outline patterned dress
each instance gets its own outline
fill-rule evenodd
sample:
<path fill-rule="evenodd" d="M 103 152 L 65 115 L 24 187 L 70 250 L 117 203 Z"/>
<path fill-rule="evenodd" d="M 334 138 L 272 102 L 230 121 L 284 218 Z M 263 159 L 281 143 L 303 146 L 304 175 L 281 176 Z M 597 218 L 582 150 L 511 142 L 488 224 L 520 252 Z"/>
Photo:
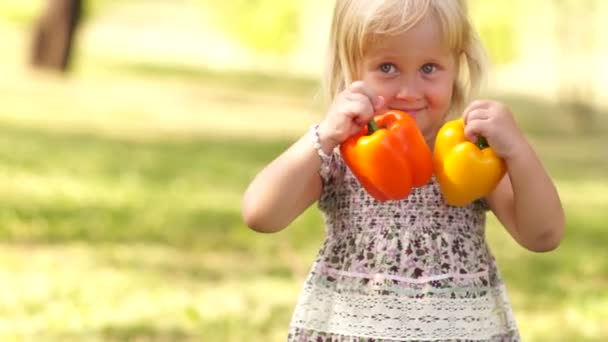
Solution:
<path fill-rule="evenodd" d="M 414 189 L 408 198 L 400 201 L 378 202 L 368 195 L 344 163 L 338 153 L 323 161 L 321 172 L 324 186 L 318 205 L 324 214 L 327 229 L 325 240 L 304 285 L 294 312 L 287 341 L 520 341 L 504 286 L 484 237 L 485 215 L 487 208 L 481 200 L 462 208 L 449 206 L 442 199 L 438 185 L 434 179 L 423 187 Z"/>

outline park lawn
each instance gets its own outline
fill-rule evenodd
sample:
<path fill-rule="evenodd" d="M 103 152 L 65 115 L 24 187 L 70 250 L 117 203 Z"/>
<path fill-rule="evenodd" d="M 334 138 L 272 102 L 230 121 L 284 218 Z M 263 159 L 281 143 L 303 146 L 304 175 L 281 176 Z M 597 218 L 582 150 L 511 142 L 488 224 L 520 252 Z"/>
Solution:
<path fill-rule="evenodd" d="M 324 235 L 319 212 L 313 207 L 282 233 L 271 235 L 256 234 L 242 225 L 239 208 L 242 192 L 255 173 L 318 119 L 314 84 L 306 80 L 280 79 L 258 74 L 234 75 L 170 65 L 124 63 L 92 58 L 80 61 L 72 78 L 28 73 L 9 60 L 0 67 L 0 173 L 0 263 L 0 341 L 283 341 L 299 289 Z M 562 134 L 568 118 L 554 115 L 556 107 L 539 100 L 511 97 L 510 101 L 557 182 L 568 216 L 568 233 L 561 247 L 556 252 L 541 255 L 528 252 L 514 244 L 491 217 L 487 236 L 504 276 L 525 341 L 602 341 L 608 339 L 608 251 L 608 236 L 603 229 L 608 218 L 608 157 L 605 130 L 590 134 Z M 598 126 L 605 127 L 605 112 Z"/>

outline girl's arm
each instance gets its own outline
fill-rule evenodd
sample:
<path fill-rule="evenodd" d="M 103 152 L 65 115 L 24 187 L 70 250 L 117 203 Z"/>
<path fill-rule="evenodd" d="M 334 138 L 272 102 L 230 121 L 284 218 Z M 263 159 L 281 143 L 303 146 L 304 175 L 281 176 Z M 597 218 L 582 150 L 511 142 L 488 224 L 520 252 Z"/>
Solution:
<path fill-rule="evenodd" d="M 565 216 L 559 196 L 553 183 L 531 146 L 527 143 L 511 158 L 506 160 L 508 172 L 494 191 L 487 199 L 490 207 L 499 220 L 518 243 L 530 251 L 543 252 L 556 249 L 564 235 Z"/>
<path fill-rule="evenodd" d="M 270 233 L 282 230 L 319 198 L 322 186 L 319 170 L 322 162 L 314 149 L 310 135 L 306 134 L 262 170 L 249 185 L 244 195 L 242 205 L 242 213 L 245 224 L 258 232 Z"/>
<path fill-rule="evenodd" d="M 321 164 L 320 158 L 313 146 L 313 141 L 310 135 L 305 135 L 258 174 L 249 186 L 245 193 L 242 205 L 242 213 L 245 223 L 254 230 L 268 233 L 280 231 L 288 225 L 307 208 L 319 198 L 321 192 L 322 184 L 319 172 Z M 383 106 L 384 98 L 377 96 L 363 81 L 355 81 L 337 96 L 329 110 L 324 121 L 318 126 L 318 131 L 321 147 L 325 153 L 329 153 L 348 137 L 361 130 L 374 115 L 375 111 Z"/>
<path fill-rule="evenodd" d="M 530 250 L 539 252 L 553 250 L 558 246 L 564 234 L 565 216 L 559 196 L 553 183 L 535 152 L 526 139 L 516 123 L 510 110 L 504 104 L 494 101 L 482 100 L 473 102 L 464 112 L 465 125 L 465 134 L 474 142 L 479 135 L 485 137 L 492 148 L 505 160 L 507 167 L 507 174 L 492 193 L 487 198 L 488 204 L 497 217 L 517 242 L 524 247 Z"/>

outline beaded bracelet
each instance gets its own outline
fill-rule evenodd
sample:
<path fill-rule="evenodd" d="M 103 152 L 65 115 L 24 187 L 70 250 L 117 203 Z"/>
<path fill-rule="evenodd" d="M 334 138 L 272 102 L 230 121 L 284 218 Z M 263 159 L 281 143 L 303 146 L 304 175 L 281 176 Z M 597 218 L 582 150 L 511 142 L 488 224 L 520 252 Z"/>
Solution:
<path fill-rule="evenodd" d="M 319 131 L 318 133 L 319 125 L 315 124 L 311 127 L 310 131 L 312 139 L 314 149 L 316 150 L 322 161 L 326 161 L 330 159 L 331 157 L 323 150 L 320 141 Z"/>

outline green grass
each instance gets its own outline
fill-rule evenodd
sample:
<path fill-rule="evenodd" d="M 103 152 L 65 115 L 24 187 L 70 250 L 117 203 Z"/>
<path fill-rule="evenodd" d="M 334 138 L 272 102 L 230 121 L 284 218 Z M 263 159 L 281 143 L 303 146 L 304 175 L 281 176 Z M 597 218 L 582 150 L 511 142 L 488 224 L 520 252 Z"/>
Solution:
<path fill-rule="evenodd" d="M 314 82 L 257 73 L 228 75 L 171 61 L 161 64 L 104 59 L 83 50 L 72 78 L 26 72 L 18 67 L 23 56 L 9 55 L 1 56 L 0 103 L 0 341 L 283 341 L 299 289 L 323 237 L 322 219 L 314 206 L 282 233 L 271 235 L 256 234 L 242 225 L 239 207 L 242 193 L 256 172 L 285 148 L 317 118 Z M 598 115 L 597 132 L 583 135 L 571 129 L 571 117 L 556 112 L 556 105 L 536 99 L 501 96 L 511 104 L 558 185 L 568 215 L 568 235 L 557 252 L 539 255 L 527 252 L 513 242 L 492 218 L 487 236 L 503 273 L 525 341 L 603 341 L 608 339 L 608 261 L 606 225 L 608 218 L 608 159 L 605 114 Z M 0 33 L 2 40 L 26 45 L 21 33 Z"/>

